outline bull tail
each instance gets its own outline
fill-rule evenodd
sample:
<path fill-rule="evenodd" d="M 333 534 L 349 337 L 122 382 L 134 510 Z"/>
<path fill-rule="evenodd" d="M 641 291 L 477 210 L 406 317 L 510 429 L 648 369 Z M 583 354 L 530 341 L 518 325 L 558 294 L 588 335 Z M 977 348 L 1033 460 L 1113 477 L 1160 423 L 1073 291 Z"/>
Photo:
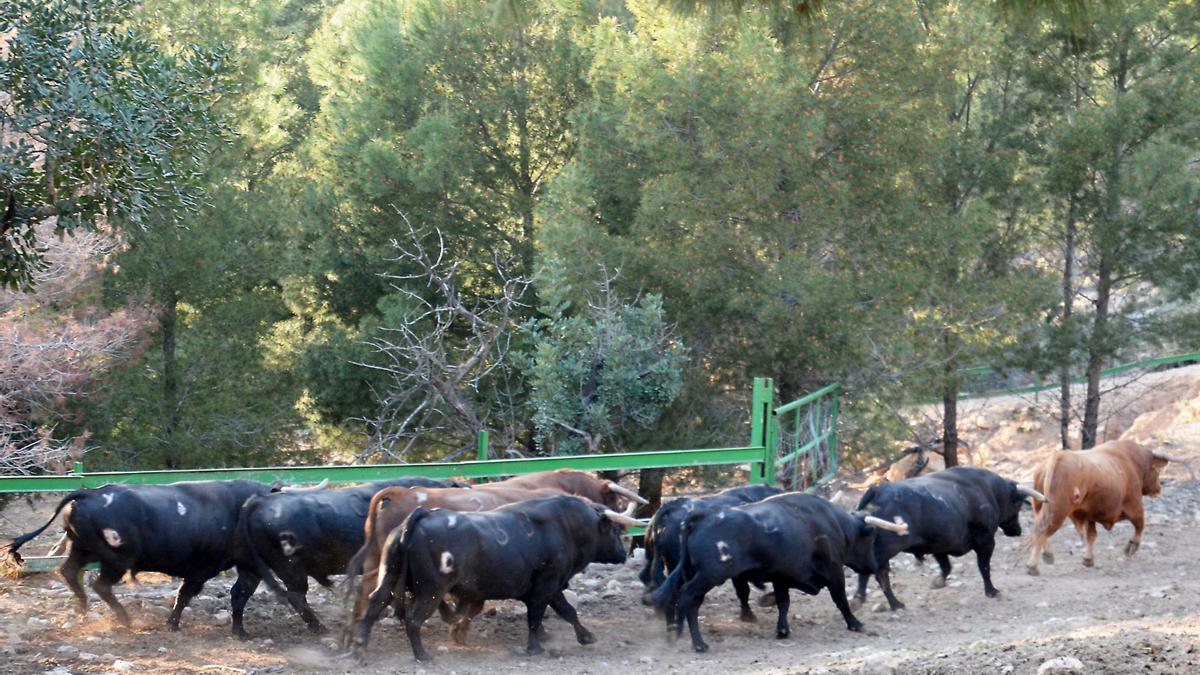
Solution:
<path fill-rule="evenodd" d="M 652 590 L 654 586 L 654 575 L 656 563 L 655 551 L 654 524 L 652 521 L 650 526 L 646 528 L 643 543 L 643 548 L 645 556 L 645 563 L 639 575 L 640 580 L 646 589 Z"/>
<path fill-rule="evenodd" d="M 248 554 L 249 562 L 258 576 L 277 596 L 286 601 L 287 597 L 287 590 L 277 578 L 274 572 L 261 555 L 250 534 L 250 521 L 262 502 L 255 495 L 247 500 L 242 509 L 237 528 L 235 551 L 238 546 Z"/>
<path fill-rule="evenodd" d="M 56 519 L 61 511 L 66 505 L 83 497 L 88 493 L 88 489 L 81 489 L 66 495 L 59 503 L 50 519 L 41 527 L 33 531 L 20 536 L 10 541 L 0 549 L 0 564 L 11 564 L 17 566 L 23 564 L 23 559 L 18 551 L 21 546 L 39 535 L 49 527 Z"/>
<path fill-rule="evenodd" d="M 343 601 L 345 605 L 350 606 L 353 602 L 359 587 L 369 546 L 369 539 L 363 543 L 363 544 L 350 560 L 347 566 L 343 583 L 343 588 L 344 596 Z"/>
<path fill-rule="evenodd" d="M 684 582 L 692 570 L 688 544 L 688 540 L 691 530 L 698 521 L 704 518 L 704 512 L 690 514 L 685 520 L 680 531 L 680 557 L 678 563 L 670 572 L 665 579 L 656 589 L 643 595 L 643 603 L 666 613 L 669 619 L 674 616 L 673 608 L 677 602 Z"/>
<path fill-rule="evenodd" d="M 413 539 L 413 534 L 420 521 L 431 512 L 427 509 L 418 506 L 405 520 L 403 524 L 388 535 L 382 554 L 376 587 L 371 593 L 368 611 L 368 621 L 372 621 L 381 614 L 383 607 L 394 598 L 402 604 L 408 575 L 408 561 L 407 550 Z"/>

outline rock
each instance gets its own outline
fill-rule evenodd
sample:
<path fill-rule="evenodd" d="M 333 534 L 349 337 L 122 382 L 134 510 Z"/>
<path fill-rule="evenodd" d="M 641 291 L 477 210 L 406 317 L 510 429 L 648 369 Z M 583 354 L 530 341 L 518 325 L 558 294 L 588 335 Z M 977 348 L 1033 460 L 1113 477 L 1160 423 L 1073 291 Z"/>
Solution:
<path fill-rule="evenodd" d="M 563 591 L 563 594 L 568 603 L 569 603 L 573 606 L 577 605 L 579 601 L 579 595 L 573 591 L 569 590 Z"/>
<path fill-rule="evenodd" d="M 1058 657 L 1046 661 L 1041 664 L 1037 671 L 1038 675 L 1082 675 L 1085 671 L 1083 663 L 1079 659 L 1072 657 Z"/>
<path fill-rule="evenodd" d="M 165 647 L 161 646 L 157 648 L 157 652 L 160 653 L 167 653 L 168 651 L 169 650 Z"/>
<path fill-rule="evenodd" d="M 651 656 L 643 656 L 639 658 L 639 662 L 645 664 L 652 664 L 654 660 Z"/>
<path fill-rule="evenodd" d="M 73 675 L 72 671 L 69 670 L 63 667 L 57 667 L 48 671 L 44 671 L 44 675 Z"/>
<path fill-rule="evenodd" d="M 864 658 L 859 672 L 872 675 L 894 675 L 897 671 L 894 661 L 893 653 L 888 652 L 877 652 Z"/>
<path fill-rule="evenodd" d="M 118 659 L 111 664 L 112 671 L 121 672 L 128 672 L 133 670 L 137 667 L 133 663 Z"/>
<path fill-rule="evenodd" d="M 607 598 L 619 596 L 621 593 L 621 584 L 615 579 L 610 581 L 605 587 L 602 597 Z"/>
<path fill-rule="evenodd" d="M 213 616 L 213 623 L 216 625 L 224 625 L 230 622 L 231 618 L 231 613 L 227 610 L 219 610 Z"/>
<path fill-rule="evenodd" d="M 91 653 L 85 652 L 81 652 L 78 654 L 78 658 L 83 661 L 93 661 L 98 659 L 98 655 Z"/>
<path fill-rule="evenodd" d="M 1046 609 L 1050 607 L 1050 603 L 1047 601 L 1043 601 L 1036 603 L 1035 607 L 1039 609 Z"/>
<path fill-rule="evenodd" d="M 436 651 L 440 653 L 448 653 L 449 649 L 448 646 L 444 645 L 439 645 L 436 647 Z"/>
<path fill-rule="evenodd" d="M 882 613 L 888 611 L 889 607 L 888 603 L 882 602 L 877 602 L 872 605 L 871 610 L 874 613 Z"/>
<path fill-rule="evenodd" d="M 72 645 L 61 645 L 57 647 L 56 652 L 64 654 L 71 654 L 78 653 L 79 649 Z"/>

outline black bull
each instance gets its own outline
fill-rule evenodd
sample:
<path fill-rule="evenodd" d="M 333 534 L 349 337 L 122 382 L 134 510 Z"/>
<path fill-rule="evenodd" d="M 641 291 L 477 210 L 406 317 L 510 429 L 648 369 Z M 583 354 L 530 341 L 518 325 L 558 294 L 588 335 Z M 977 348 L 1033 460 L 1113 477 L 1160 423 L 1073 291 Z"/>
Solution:
<path fill-rule="evenodd" d="M 249 498 L 269 492 L 267 484 L 246 480 L 186 482 L 163 485 L 112 485 L 72 492 L 61 500 L 50 520 L 41 528 L 11 541 L 0 553 L 20 562 L 19 548 L 51 525 L 61 510 L 69 543 L 67 557 L 58 570 L 77 598 L 80 613 L 86 612 L 88 601 L 79 579 L 82 568 L 92 562 L 100 562 L 100 572 L 91 586 L 126 626 L 131 619 L 111 590 L 126 572 L 156 571 L 182 579 L 167 626 L 178 630 L 180 616 L 192 598 L 200 592 L 206 581 L 234 565 L 233 541 L 241 505 Z"/>
<path fill-rule="evenodd" d="M 328 576 L 344 573 L 350 560 L 363 545 L 365 521 L 372 496 L 381 489 L 392 486 L 417 487 L 447 487 L 470 486 L 462 483 L 417 477 L 405 477 L 351 487 L 335 489 L 304 489 L 257 496 L 246 502 L 239 520 L 234 548 L 238 577 L 231 591 L 232 630 L 237 637 L 247 638 L 243 625 L 245 607 L 261 580 L 294 608 L 314 633 L 324 631 L 320 621 L 306 599 L 309 576 L 328 588 L 331 584 Z"/>
<path fill-rule="evenodd" d="M 919 477 L 870 487 L 857 507 L 883 519 L 902 518 L 910 527 L 904 536 L 882 531 L 875 541 L 875 555 L 879 563 L 875 576 L 893 610 L 905 607 L 894 595 L 890 583 L 890 559 L 903 552 L 913 553 L 920 561 L 926 555 L 934 555 L 942 574 L 934 581 L 934 588 L 944 587 L 946 577 L 951 571 L 949 556 L 960 556 L 974 550 L 987 597 L 995 597 L 999 594 L 991 582 L 990 561 L 995 545 L 995 532 L 998 528 L 1010 537 L 1020 536 L 1019 512 L 1027 496 L 1041 497 L 1035 491 L 983 469 L 968 467 L 955 467 Z M 860 604 L 866 596 L 867 573 L 860 573 L 855 601 Z"/>
<path fill-rule="evenodd" d="M 646 530 L 644 545 L 646 561 L 639 577 L 647 592 L 651 592 L 663 584 L 669 574 L 678 564 L 682 554 L 680 536 L 684 520 L 693 513 L 720 507 L 736 506 L 756 502 L 783 492 L 780 488 L 762 485 L 752 485 L 728 489 L 712 495 L 694 498 L 679 498 L 666 503 L 655 513 Z M 754 616 L 749 604 L 749 583 L 735 578 L 733 584 L 740 604 L 742 621 L 754 621 Z"/>
<path fill-rule="evenodd" d="M 477 613 L 488 599 L 518 599 L 526 605 L 528 632 L 527 652 L 533 655 L 542 651 L 538 637 L 547 606 L 572 625 L 581 645 L 595 641 L 563 594 L 571 578 L 592 563 L 622 564 L 627 556 L 620 540 L 623 524 L 637 523 L 626 516 L 573 496 L 553 496 L 507 505 L 490 512 L 457 512 L 419 507 L 387 539 L 379 580 L 366 613 L 355 628 L 355 651 L 365 649 L 372 625 L 395 597 L 411 590 L 411 599 L 404 605 L 404 624 L 416 659 L 423 661 L 429 658 L 420 640 L 420 628 L 449 593 L 467 618 Z"/>
<path fill-rule="evenodd" d="M 663 584 L 646 601 L 665 611 L 678 635 L 686 618 L 695 651 L 707 651 L 699 629 L 697 614 L 707 592 L 730 579 L 759 584 L 773 583 L 778 612 L 777 638 L 788 637 L 789 588 L 813 595 L 826 588 L 850 630 L 859 631 L 863 625 L 853 616 L 846 597 L 843 565 L 862 573 L 873 573 L 877 567 L 873 549 L 877 528 L 890 527 L 903 532 L 903 524 L 888 523 L 858 514 L 851 514 L 820 497 L 799 493 L 787 493 L 742 506 L 717 508 L 695 513 L 685 520 L 682 537 L 682 559 Z"/>

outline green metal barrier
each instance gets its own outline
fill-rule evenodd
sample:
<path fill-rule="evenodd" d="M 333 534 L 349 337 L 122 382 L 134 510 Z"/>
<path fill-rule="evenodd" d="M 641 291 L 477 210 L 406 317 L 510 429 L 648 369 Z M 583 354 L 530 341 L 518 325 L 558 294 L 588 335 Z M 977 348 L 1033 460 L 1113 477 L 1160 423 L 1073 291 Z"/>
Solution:
<path fill-rule="evenodd" d="M 1200 361 L 1200 353 L 1188 353 L 1151 358 L 1119 364 L 1100 371 L 1100 378 L 1108 378 L 1124 374 L 1134 370 L 1148 370 L 1159 367 L 1174 365 L 1191 361 Z M 975 392 L 966 391 L 959 394 L 959 400 L 982 398 L 1003 395 L 1035 394 L 1044 391 L 1057 389 L 1062 385 L 1056 380 L 1048 384 L 1040 383 L 1026 386 L 998 388 Z M 969 377 L 981 377 L 1000 373 L 997 369 L 985 366 L 966 369 L 961 372 Z M 1072 384 L 1081 384 L 1087 381 L 1085 375 L 1072 379 Z M 940 399 L 935 401 L 932 400 L 921 404 L 931 404 L 940 403 Z"/>
<path fill-rule="evenodd" d="M 776 408 L 772 412 L 766 447 L 775 449 L 767 454 L 772 473 L 787 490 L 811 490 L 835 476 L 838 465 L 838 444 L 837 431 L 840 385 L 834 383 L 794 401 Z"/>

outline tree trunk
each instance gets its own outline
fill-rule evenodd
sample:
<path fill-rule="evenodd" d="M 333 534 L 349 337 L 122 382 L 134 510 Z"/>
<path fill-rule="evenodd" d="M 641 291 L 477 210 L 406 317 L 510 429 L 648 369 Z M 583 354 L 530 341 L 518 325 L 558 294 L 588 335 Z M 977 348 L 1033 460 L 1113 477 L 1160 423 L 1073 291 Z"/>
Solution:
<path fill-rule="evenodd" d="M 1064 258 L 1062 288 L 1062 326 L 1069 331 L 1073 306 L 1073 269 L 1075 224 L 1075 198 L 1072 194 L 1069 200 L 1064 241 Z M 1069 449 L 1069 429 L 1071 421 L 1071 372 L 1070 368 L 1072 345 L 1068 343 L 1066 353 L 1063 354 L 1060 369 L 1060 422 L 1061 444 L 1064 450 Z"/>
<path fill-rule="evenodd" d="M 958 465 L 957 449 L 958 445 L 957 424 L 957 413 L 958 387 L 956 375 L 956 359 L 954 355 L 954 337 L 949 327 L 943 327 L 943 342 L 945 362 L 944 367 L 943 404 L 944 411 L 943 418 L 943 430 L 942 434 L 944 459 L 946 468 Z"/>
<path fill-rule="evenodd" d="M 1108 320 L 1112 281 L 1112 272 L 1106 259 L 1102 258 L 1099 265 L 1097 283 L 1097 294 L 1095 302 L 1095 316 L 1088 347 L 1087 378 L 1087 389 L 1082 434 L 1082 449 L 1094 448 L 1098 440 L 1099 411 L 1101 402 L 1100 375 L 1108 350 Z"/>
<path fill-rule="evenodd" d="M 665 473 L 664 469 L 645 469 L 640 472 L 637 492 L 644 498 L 648 500 L 649 504 L 640 506 L 635 512 L 635 517 L 642 518 L 648 518 L 662 506 L 662 486 Z"/>
<path fill-rule="evenodd" d="M 173 436 L 178 424 L 179 409 L 178 392 L 178 371 L 176 355 L 176 335 L 178 295 L 173 287 L 169 283 L 164 285 L 163 302 L 163 311 L 161 319 L 163 368 L 163 403 L 164 409 L 163 432 L 165 447 L 165 458 L 164 463 L 166 468 L 177 468 L 178 463 L 177 452 Z"/>

